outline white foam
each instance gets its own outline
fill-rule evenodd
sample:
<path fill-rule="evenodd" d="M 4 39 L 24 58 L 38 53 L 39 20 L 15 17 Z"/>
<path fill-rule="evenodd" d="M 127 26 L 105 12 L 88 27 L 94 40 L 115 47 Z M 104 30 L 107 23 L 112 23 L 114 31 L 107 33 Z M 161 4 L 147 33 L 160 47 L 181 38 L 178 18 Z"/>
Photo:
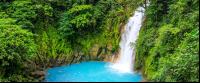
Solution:
<path fill-rule="evenodd" d="M 141 26 L 142 22 L 142 19 L 144 15 L 145 11 L 146 10 L 142 7 L 138 7 L 140 8 L 137 8 L 135 12 L 133 17 L 130 17 L 127 24 L 124 29 L 124 31 L 122 35 L 122 39 L 120 43 L 121 51 L 121 55 L 119 59 L 114 65 L 110 65 L 111 68 L 114 69 L 120 70 L 123 73 L 129 73 L 133 72 L 133 66 L 132 62 L 134 58 L 135 59 L 136 52 L 134 51 L 133 50 L 134 48 L 135 50 L 135 46 L 133 46 L 133 49 L 130 49 L 132 48 L 128 45 L 132 42 L 135 43 L 136 40 L 139 35 L 139 31 L 142 25 Z M 147 7 L 149 4 L 148 2 Z"/>

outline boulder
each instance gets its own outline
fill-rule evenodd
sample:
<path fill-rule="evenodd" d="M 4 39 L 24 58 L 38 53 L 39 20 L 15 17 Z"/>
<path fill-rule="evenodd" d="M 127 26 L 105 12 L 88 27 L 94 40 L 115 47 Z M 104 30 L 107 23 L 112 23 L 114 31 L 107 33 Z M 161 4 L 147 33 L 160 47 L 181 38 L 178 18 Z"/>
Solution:
<path fill-rule="evenodd" d="M 99 50 L 99 46 L 100 45 L 96 44 L 94 46 L 90 48 L 89 52 L 90 58 L 91 60 L 95 60 L 97 58 L 97 54 Z"/>

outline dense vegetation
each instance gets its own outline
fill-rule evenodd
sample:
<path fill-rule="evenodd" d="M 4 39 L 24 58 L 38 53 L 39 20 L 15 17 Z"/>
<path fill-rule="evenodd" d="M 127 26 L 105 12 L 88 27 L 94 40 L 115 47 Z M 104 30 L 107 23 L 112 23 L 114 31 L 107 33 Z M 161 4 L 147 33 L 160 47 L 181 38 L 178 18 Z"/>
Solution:
<path fill-rule="evenodd" d="M 21 70 L 24 69 L 24 64 L 29 60 L 33 60 L 37 63 L 41 63 L 45 69 L 57 60 L 61 54 L 68 56 L 68 54 L 72 54 L 78 50 L 84 52 L 86 57 L 88 53 L 87 53 L 92 46 L 102 40 L 102 45 L 105 47 L 107 43 L 112 43 L 114 52 L 118 51 L 120 38 L 119 31 L 119 23 L 125 23 L 130 16 L 130 13 L 134 11 L 142 2 L 143 5 L 146 0 L 0 0 L 0 73 L 0 82 L 16 82 L 38 81 L 28 76 Z M 145 12 L 146 19 L 143 23 L 136 45 L 137 53 L 135 68 L 137 69 L 144 68 L 147 76 L 149 81 L 158 82 L 199 82 L 199 0 L 149 0 L 152 4 L 146 8 L 146 14 Z"/>
<path fill-rule="evenodd" d="M 136 45 L 137 56 L 136 59 L 137 59 L 136 63 L 135 68 L 138 69 L 144 68 L 145 72 L 145 74 L 148 78 L 148 81 L 157 82 L 199 82 L 199 0 L 150 0 L 151 4 L 146 10 L 146 19 L 143 23 Z"/>
<path fill-rule="evenodd" d="M 77 50 L 81 51 L 86 52 L 86 57 L 89 49 L 92 45 L 101 41 L 104 47 L 105 47 L 108 42 L 112 43 L 113 47 L 113 52 L 117 51 L 119 48 L 118 44 L 120 39 L 119 32 L 119 23 L 125 23 L 130 16 L 130 13 L 134 11 L 139 5 L 139 0 L 0 0 L 0 66 L 0 82 L 9 81 L 7 82 L 18 81 L 38 81 L 36 80 L 30 80 L 28 76 L 24 76 L 24 72 L 20 70 L 24 68 L 23 62 L 24 64 L 28 59 L 36 62 L 37 63 L 42 63 L 44 68 L 55 62 L 61 54 L 69 55 L 67 54 L 73 54 Z"/>

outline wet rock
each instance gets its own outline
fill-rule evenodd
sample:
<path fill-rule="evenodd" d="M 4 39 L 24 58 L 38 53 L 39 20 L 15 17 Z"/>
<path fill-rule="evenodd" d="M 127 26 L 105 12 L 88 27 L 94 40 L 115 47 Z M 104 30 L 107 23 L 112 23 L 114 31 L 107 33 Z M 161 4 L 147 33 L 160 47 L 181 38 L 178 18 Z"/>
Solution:
<path fill-rule="evenodd" d="M 116 56 L 116 61 L 115 62 L 120 59 L 121 55 L 121 49 L 119 49 L 118 53 L 117 51 L 115 58 Z"/>

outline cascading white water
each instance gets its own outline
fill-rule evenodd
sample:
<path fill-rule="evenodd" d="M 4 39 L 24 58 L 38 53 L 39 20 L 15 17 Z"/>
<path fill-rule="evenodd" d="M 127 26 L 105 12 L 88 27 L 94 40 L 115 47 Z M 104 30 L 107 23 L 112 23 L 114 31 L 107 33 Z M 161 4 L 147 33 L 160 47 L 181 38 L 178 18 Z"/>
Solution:
<path fill-rule="evenodd" d="M 135 43 L 136 40 L 139 35 L 139 31 L 142 25 L 141 26 L 143 15 L 144 17 L 145 9 L 142 7 L 138 7 L 140 8 L 137 8 L 135 12 L 133 17 L 130 17 L 127 24 L 124 29 L 124 31 L 122 35 L 122 39 L 120 43 L 121 51 L 121 56 L 117 62 L 114 65 L 110 66 L 114 69 L 117 69 L 122 71 L 123 72 L 132 72 L 133 70 L 133 66 L 132 62 L 135 58 L 136 52 L 132 50 L 136 48 L 135 47 L 134 45 L 132 49 L 131 50 L 130 44 L 131 42 Z M 147 6 L 149 5 L 148 3 Z"/>

